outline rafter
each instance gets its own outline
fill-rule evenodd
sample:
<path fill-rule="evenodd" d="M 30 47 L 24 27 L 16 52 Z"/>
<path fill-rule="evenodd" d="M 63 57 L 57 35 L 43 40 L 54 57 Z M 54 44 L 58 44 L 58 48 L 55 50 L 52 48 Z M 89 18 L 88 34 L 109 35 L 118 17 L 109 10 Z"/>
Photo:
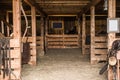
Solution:
<path fill-rule="evenodd" d="M 78 14 L 79 17 L 83 15 L 82 14 L 87 12 L 90 8 L 91 6 L 95 6 L 96 5 L 103 0 L 92 0 L 89 4 L 84 7 L 83 6 L 83 10 L 82 8 L 81 10 Z"/>
<path fill-rule="evenodd" d="M 35 0 L 24 0 L 28 5 L 33 6 L 40 12 L 41 16 L 42 16 L 46 17 L 47 15 L 43 10 L 36 2 Z"/>

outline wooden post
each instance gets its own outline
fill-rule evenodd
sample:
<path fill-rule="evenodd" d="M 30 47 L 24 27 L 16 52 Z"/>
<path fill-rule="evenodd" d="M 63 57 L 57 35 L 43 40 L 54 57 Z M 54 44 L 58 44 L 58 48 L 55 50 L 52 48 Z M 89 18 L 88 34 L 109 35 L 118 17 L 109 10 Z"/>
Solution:
<path fill-rule="evenodd" d="M 116 0 L 108 0 L 108 18 L 115 18 L 116 16 Z M 109 33 L 108 36 L 108 49 L 110 49 L 114 40 L 115 40 L 115 33 Z M 113 27 L 114 27 L 114 26 L 113 25 Z"/>
<path fill-rule="evenodd" d="M 32 17 L 31 15 L 32 21 L 32 36 L 33 40 L 32 45 L 33 43 L 32 48 L 32 55 L 31 60 L 32 58 L 31 63 L 32 65 L 36 65 L 36 12 L 35 7 L 32 6 L 31 9 L 31 13 Z"/>
<path fill-rule="evenodd" d="M 4 24 L 2 20 L 1 22 L 2 34 L 4 34 Z"/>
<path fill-rule="evenodd" d="M 95 40 L 94 42 L 95 36 L 95 6 L 91 6 L 90 11 L 91 9 L 91 23 L 90 21 L 91 25 L 91 33 L 90 31 L 91 35 L 91 50 L 90 48 L 91 56 L 91 64 L 93 64 L 94 63 L 92 58 L 96 57 L 94 55 L 95 49 L 94 48 Z"/>
<path fill-rule="evenodd" d="M 86 17 L 84 13 L 82 16 L 82 54 L 85 54 L 85 44 L 86 36 L 86 32 L 85 27 L 86 29 L 86 23 L 85 25 L 86 21 Z"/>
<path fill-rule="evenodd" d="M 81 46 L 81 29 L 80 18 L 78 18 L 78 39 L 79 49 Z"/>
<path fill-rule="evenodd" d="M 41 48 L 42 46 L 40 56 L 43 56 L 44 54 L 44 17 L 41 17 Z"/>
<path fill-rule="evenodd" d="M 8 25 L 7 27 L 7 35 L 9 38 L 10 34 L 10 29 Z M 7 12 L 6 15 L 6 20 L 9 24 L 9 12 Z"/>
<path fill-rule="evenodd" d="M 47 41 L 48 29 L 48 18 L 46 18 L 45 25 L 45 52 L 47 49 Z"/>
<path fill-rule="evenodd" d="M 14 42 L 10 44 L 17 44 L 17 48 L 15 45 L 14 47 L 14 51 L 13 52 L 15 53 L 11 53 L 15 55 L 12 55 L 11 54 L 11 58 L 12 56 L 16 55 L 20 58 L 14 59 L 13 64 L 10 65 L 15 67 L 15 70 L 12 72 L 16 75 L 17 79 L 20 79 L 21 75 L 21 0 L 12 0 L 13 2 L 13 29 L 14 39 L 13 37 Z"/>
<path fill-rule="evenodd" d="M 108 0 L 108 18 L 115 18 L 116 16 L 116 0 Z M 111 49 L 113 41 L 114 41 L 116 36 L 115 37 L 115 33 L 109 33 L 108 36 L 108 50 Z M 108 80 L 112 80 L 113 76 L 112 78 L 113 74 L 112 76 L 112 70 L 113 69 L 109 68 L 108 73 Z M 113 27 L 114 27 L 114 26 L 113 25 Z"/>

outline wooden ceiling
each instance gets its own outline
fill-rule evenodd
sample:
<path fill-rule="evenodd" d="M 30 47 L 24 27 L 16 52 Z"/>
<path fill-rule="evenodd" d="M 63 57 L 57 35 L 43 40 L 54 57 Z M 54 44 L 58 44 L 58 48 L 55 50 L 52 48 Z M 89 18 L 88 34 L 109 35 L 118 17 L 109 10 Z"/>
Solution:
<path fill-rule="evenodd" d="M 22 0 L 23 2 L 24 7 L 25 9 L 30 11 L 30 6 L 25 3 L 25 2 L 29 2 L 29 3 L 37 8 L 37 12 L 38 11 L 43 15 L 80 15 L 80 17 L 82 13 L 88 13 L 89 15 L 89 9 L 91 5 L 96 5 L 96 13 L 101 14 L 107 13 L 107 11 L 104 11 L 103 8 L 104 0 Z M 6 11 L 12 11 L 12 0 L 1 0 L 0 3 L 0 10 L 1 12 Z M 117 9 L 119 9 L 120 7 L 118 5 L 120 5 L 120 0 L 116 0 L 118 1 L 117 3 Z"/>
<path fill-rule="evenodd" d="M 76 14 L 80 12 L 82 8 L 88 4 L 89 2 L 90 4 L 90 0 L 36 0 L 36 2 L 40 7 L 41 5 L 41 7 L 43 10 L 44 11 L 49 15 L 60 14 Z"/>

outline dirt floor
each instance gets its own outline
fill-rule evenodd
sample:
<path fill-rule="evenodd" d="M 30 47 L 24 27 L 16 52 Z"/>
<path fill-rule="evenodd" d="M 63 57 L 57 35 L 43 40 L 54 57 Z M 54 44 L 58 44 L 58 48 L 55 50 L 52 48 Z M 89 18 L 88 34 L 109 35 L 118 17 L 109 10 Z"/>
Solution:
<path fill-rule="evenodd" d="M 107 80 L 106 73 L 103 75 L 99 75 L 99 71 L 101 67 L 102 65 L 103 67 L 103 63 L 99 63 L 95 65 L 91 65 L 89 62 L 89 55 L 84 55 L 84 57 L 81 53 L 81 50 L 79 49 L 50 49 L 50 51 L 49 49 L 44 57 L 42 57 L 38 58 L 38 61 L 37 66 L 24 65 L 22 71 L 22 79 L 25 80 Z"/>

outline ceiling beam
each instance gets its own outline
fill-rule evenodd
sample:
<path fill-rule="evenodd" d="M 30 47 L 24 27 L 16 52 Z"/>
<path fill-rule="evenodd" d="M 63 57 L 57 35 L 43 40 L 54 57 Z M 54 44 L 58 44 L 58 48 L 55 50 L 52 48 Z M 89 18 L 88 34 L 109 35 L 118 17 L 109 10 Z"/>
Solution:
<path fill-rule="evenodd" d="M 59 1 L 47 1 L 43 0 L 45 1 L 41 0 L 36 0 L 36 3 L 43 4 L 69 4 L 73 3 L 74 5 L 75 3 L 79 4 L 77 3 L 82 4 L 86 4 L 90 2 L 91 1 L 73 1 L 75 0 L 71 1 L 61 1 L 63 0 Z"/>
<path fill-rule="evenodd" d="M 71 1 L 64 1 L 66 0 L 62 1 L 63 0 L 59 1 L 57 1 L 51 0 L 53 1 L 49 1 L 43 0 L 45 1 L 41 0 L 36 0 L 36 4 L 37 3 L 40 5 L 44 6 L 45 5 L 50 6 L 48 5 L 53 6 L 78 6 L 83 5 L 83 6 L 88 4 L 90 1 L 89 0 L 87 1 L 75 1 L 77 0 L 73 1 L 75 0 Z"/>
<path fill-rule="evenodd" d="M 35 10 L 38 10 L 40 12 L 41 16 L 47 17 L 47 15 L 43 10 L 36 2 L 35 0 L 24 0 L 28 5 L 33 6 L 37 9 Z"/>
<path fill-rule="evenodd" d="M 78 14 L 79 17 L 83 15 L 82 14 L 87 12 L 90 8 L 91 6 L 95 6 L 103 0 L 92 0 L 89 4 L 84 7 L 83 6 L 83 10 L 82 8 L 81 10 Z"/>
<path fill-rule="evenodd" d="M 62 4 L 58 3 L 53 4 L 49 3 L 51 4 L 47 3 L 49 4 L 44 4 L 40 3 L 42 4 L 38 4 L 42 6 L 48 5 L 46 6 L 84 6 L 88 4 L 86 3 L 81 4 L 77 3 L 70 3 L 66 4 L 68 3 L 62 3 L 64 4 L 60 3 Z"/>

